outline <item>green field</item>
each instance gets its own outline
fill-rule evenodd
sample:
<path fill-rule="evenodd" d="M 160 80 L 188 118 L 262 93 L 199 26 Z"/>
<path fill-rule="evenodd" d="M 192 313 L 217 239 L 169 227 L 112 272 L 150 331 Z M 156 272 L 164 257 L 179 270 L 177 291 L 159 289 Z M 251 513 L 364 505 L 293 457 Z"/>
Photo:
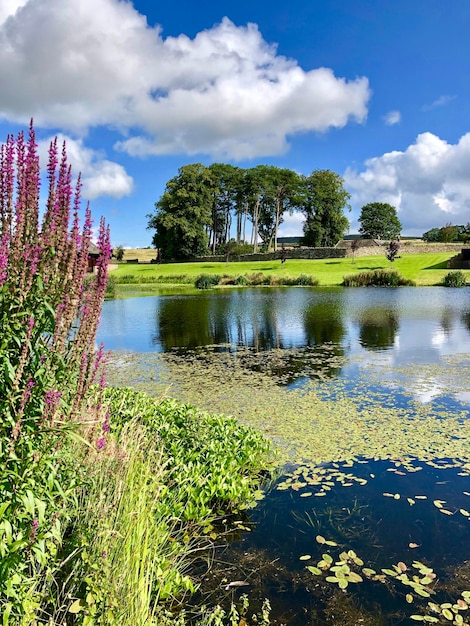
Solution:
<path fill-rule="evenodd" d="M 413 280 L 419 286 L 429 286 L 441 284 L 444 277 L 449 271 L 447 261 L 456 253 L 452 252 L 440 253 L 404 254 L 392 264 L 383 255 L 365 256 L 341 259 L 309 260 L 288 259 L 283 265 L 280 261 L 232 262 L 171 263 L 158 265 L 142 264 L 121 264 L 110 272 L 117 282 L 118 295 L 137 295 L 137 291 L 149 294 L 159 292 L 166 285 L 172 284 L 172 289 L 177 289 L 177 282 L 184 289 L 183 285 L 193 285 L 195 278 L 201 274 L 214 274 L 235 276 L 259 272 L 273 276 L 295 276 L 306 274 L 317 278 L 321 286 L 341 286 L 344 276 L 374 269 L 396 269 L 403 277 Z M 466 270 L 468 281 L 470 281 L 470 270 Z"/>

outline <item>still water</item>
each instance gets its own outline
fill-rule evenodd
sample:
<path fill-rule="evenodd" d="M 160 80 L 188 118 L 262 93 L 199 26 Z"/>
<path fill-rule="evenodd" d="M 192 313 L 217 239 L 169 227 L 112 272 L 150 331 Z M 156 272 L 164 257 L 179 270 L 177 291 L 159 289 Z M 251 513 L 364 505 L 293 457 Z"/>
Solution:
<path fill-rule="evenodd" d="M 209 410 L 233 414 L 265 430 L 288 454 L 282 474 L 267 492 L 265 499 L 242 520 L 252 532 L 238 532 L 217 556 L 209 574 L 201 562 L 202 599 L 224 603 L 246 591 L 254 608 L 267 596 L 272 604 L 271 624 L 296 626 L 437 623 L 467 624 L 470 600 L 470 368 L 470 295 L 467 289 L 423 288 L 378 289 L 258 288 L 184 296 L 153 297 L 105 302 L 98 340 L 115 353 L 115 381 L 152 391 L 154 385 L 171 383 L 174 395 Z M 226 587 L 221 582 L 246 581 L 246 587 Z"/>

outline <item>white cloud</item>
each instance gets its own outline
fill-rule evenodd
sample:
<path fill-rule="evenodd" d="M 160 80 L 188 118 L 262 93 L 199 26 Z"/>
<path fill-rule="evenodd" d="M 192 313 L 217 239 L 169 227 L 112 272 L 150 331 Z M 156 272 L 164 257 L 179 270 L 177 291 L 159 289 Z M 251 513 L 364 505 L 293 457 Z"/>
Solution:
<path fill-rule="evenodd" d="M 285 214 L 283 223 L 279 226 L 279 237 L 290 237 L 294 236 L 297 237 L 303 235 L 303 226 L 305 221 L 305 217 L 299 213 L 295 213 L 291 215 Z"/>
<path fill-rule="evenodd" d="M 445 106 L 455 99 L 456 99 L 457 96 L 453 95 L 454 96 L 448 95 L 442 95 L 430 104 L 424 105 L 423 105 L 422 109 L 423 111 L 427 111 Z"/>
<path fill-rule="evenodd" d="M 0 91 L 0 117 L 25 124 L 33 115 L 36 126 L 61 127 L 70 131 L 84 133 L 88 127 L 105 124 L 121 130 L 126 137 L 117 147 L 134 155 L 202 152 L 218 156 L 240 158 L 279 154 L 287 149 L 289 134 L 308 131 L 321 131 L 346 125 L 350 120 L 365 121 L 370 93 L 367 78 L 338 79 L 328 67 L 305 71 L 295 61 L 278 55 L 275 46 L 267 44 L 255 24 L 239 27 L 226 18 L 212 28 L 198 33 L 193 40 L 184 35 L 163 39 L 160 28 L 151 28 L 130 2 L 115 0 L 34 0 L 9 0 L 12 14 L 15 7 L 20 9 L 0 26 L 0 82 L 9 87 Z"/>
<path fill-rule="evenodd" d="M 386 125 L 393 125 L 398 124 L 401 120 L 401 113 L 398 111 L 394 110 L 387 113 L 384 117 L 384 121 Z"/>
<path fill-rule="evenodd" d="M 100 196 L 110 196 L 118 199 L 131 193 L 133 188 L 133 180 L 120 164 L 104 159 L 101 153 L 85 147 L 82 140 L 78 140 L 59 134 L 57 138 L 60 149 L 65 140 L 68 163 L 72 166 L 72 171 L 75 176 L 80 172 L 82 176 L 82 196 L 87 199 L 94 199 Z M 38 148 L 42 163 L 46 161 L 51 138 L 40 142 Z"/>
<path fill-rule="evenodd" d="M 359 172 L 349 168 L 345 174 L 346 187 L 352 192 L 352 202 L 357 209 L 370 202 L 376 201 L 387 202 L 396 207 L 406 235 L 419 235 L 433 227 L 440 227 L 449 222 L 456 224 L 464 224 L 470 221 L 470 133 L 463 135 L 457 144 L 450 144 L 431 133 L 427 132 L 419 135 L 414 143 L 404 151 L 396 151 L 366 160 L 364 170 Z"/>

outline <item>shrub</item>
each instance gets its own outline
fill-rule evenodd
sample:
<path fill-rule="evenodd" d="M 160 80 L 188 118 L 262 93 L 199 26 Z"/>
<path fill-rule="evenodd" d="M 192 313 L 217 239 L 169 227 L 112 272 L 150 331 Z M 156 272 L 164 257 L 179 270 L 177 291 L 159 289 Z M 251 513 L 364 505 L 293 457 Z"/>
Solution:
<path fill-rule="evenodd" d="M 317 279 L 312 276 L 302 274 L 297 277 L 297 285 L 314 286 L 318 286 L 319 282 L 318 279 Z"/>
<path fill-rule="evenodd" d="M 243 275 L 239 275 L 235 280 L 235 284 L 240 285 L 245 285 L 248 283 L 247 278 Z"/>
<path fill-rule="evenodd" d="M 401 276 L 396 270 L 386 270 L 378 269 L 376 270 L 363 272 L 353 275 L 345 276 L 342 285 L 349 287 L 376 286 L 409 286 L 414 285 L 414 282 Z"/>
<path fill-rule="evenodd" d="M 232 275 L 226 275 L 226 274 L 222 276 L 219 283 L 221 285 L 235 285 L 236 283 L 236 277 Z"/>
<path fill-rule="evenodd" d="M 161 275 L 157 276 L 152 274 L 149 275 L 145 274 L 135 274 L 113 275 L 112 276 L 116 284 L 152 284 L 156 283 L 171 284 L 193 284 L 193 278 L 185 274 L 165 275 Z"/>
<path fill-rule="evenodd" d="M 209 289 L 215 285 L 219 284 L 221 278 L 219 275 L 203 274 L 198 276 L 194 284 L 197 289 Z"/>
<path fill-rule="evenodd" d="M 460 271 L 454 271 L 450 272 L 444 277 L 443 281 L 443 285 L 447 287 L 463 287 L 466 283 L 466 277 L 464 272 L 459 270 Z"/>
<path fill-rule="evenodd" d="M 105 296 L 106 299 L 112 299 L 116 298 L 117 291 L 116 286 L 116 281 L 114 276 L 109 276 L 108 279 L 106 287 Z"/>
<path fill-rule="evenodd" d="M 250 274 L 246 274 L 245 277 L 247 281 L 247 284 L 254 286 L 266 285 L 270 285 L 270 277 L 265 275 L 261 272 Z"/>

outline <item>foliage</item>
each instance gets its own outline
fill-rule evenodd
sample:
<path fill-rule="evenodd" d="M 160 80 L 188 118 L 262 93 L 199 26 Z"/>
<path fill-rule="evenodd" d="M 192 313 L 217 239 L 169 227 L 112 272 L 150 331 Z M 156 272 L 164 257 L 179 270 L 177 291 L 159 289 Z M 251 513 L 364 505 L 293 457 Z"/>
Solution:
<path fill-rule="evenodd" d="M 304 236 L 303 241 L 304 245 L 315 247 L 332 247 L 342 238 L 349 227 L 349 222 L 343 213 L 346 208 L 350 210 L 349 204 L 350 194 L 345 190 L 343 178 L 336 173 L 329 170 L 315 170 L 309 176 L 304 178 L 302 182 L 302 190 L 303 198 L 301 202 L 301 211 L 306 215 L 306 221 L 304 225 Z"/>
<path fill-rule="evenodd" d="M 180 260 L 208 254 L 209 247 L 213 255 L 222 250 L 226 253 L 225 245 L 230 242 L 232 222 L 236 220 L 236 246 L 246 241 L 247 220 L 251 221 L 251 245 L 256 253 L 260 239 L 264 249 L 277 249 L 278 230 L 286 212 L 301 211 L 307 216 L 309 224 L 306 236 L 311 237 L 315 231 L 315 245 L 334 245 L 343 235 L 349 224 L 342 211 L 348 206 L 349 193 L 344 190 L 342 177 L 330 171 L 315 171 L 308 177 L 301 177 L 291 169 L 265 165 L 244 169 L 221 163 L 215 163 L 206 168 L 201 162 L 181 167 L 177 176 L 168 181 L 164 194 L 156 204 L 156 213 L 148 215 L 148 228 L 156 231 L 152 244 L 163 251 L 164 258 Z M 238 254 L 231 250 L 230 254 Z"/>
<path fill-rule="evenodd" d="M 342 285 L 348 287 L 379 286 L 410 286 L 416 284 L 412 281 L 404 278 L 395 270 L 389 270 L 377 269 L 379 270 L 368 271 L 349 276 L 345 276 Z"/>
<path fill-rule="evenodd" d="M 76 504 L 76 490 L 81 478 L 74 459 L 69 455 L 68 435 L 72 435 L 92 383 L 101 377 L 102 350 L 95 352 L 95 336 L 106 285 L 109 251 L 109 234 L 102 220 L 100 227 L 99 244 L 100 254 L 95 273 L 91 279 L 86 279 L 91 231 L 91 215 L 87 207 L 83 229 L 79 227 L 80 177 L 73 195 L 71 173 L 63 146 L 59 167 L 57 141 L 50 144 L 48 170 L 49 187 L 44 215 L 40 223 L 39 193 L 40 173 L 34 130 L 31 124 L 28 142 L 20 132 L 16 140 L 10 135 L 0 151 L 0 325 L 2 329 L 0 348 L 0 548 L 0 602 L 4 609 L 4 625 L 21 619 L 26 623 L 33 623 L 40 601 L 38 589 L 58 566 L 63 534 Z"/>
<path fill-rule="evenodd" d="M 198 276 L 195 282 L 195 287 L 198 289 L 209 289 L 215 285 L 219 284 L 221 277 L 218 275 L 203 274 Z"/>
<path fill-rule="evenodd" d="M 229 255 L 229 259 L 233 260 L 242 255 L 251 254 L 254 252 L 254 248 L 253 244 L 243 243 L 238 244 L 232 240 L 226 244 L 223 250 L 218 250 L 217 253 L 222 254 L 227 254 L 227 246 L 230 246 L 228 251 Z"/>
<path fill-rule="evenodd" d="M 117 261 L 120 262 L 123 260 L 125 252 L 123 247 L 124 246 L 120 245 L 115 249 L 113 251 L 113 257 L 116 258 Z"/>
<path fill-rule="evenodd" d="M 395 207 L 387 203 L 373 202 L 362 207 L 359 221 L 361 225 L 359 231 L 364 238 L 371 239 L 397 239 L 400 234 L 402 226 L 398 218 Z"/>
<path fill-rule="evenodd" d="M 232 214 L 236 209 L 241 179 L 243 170 L 229 164 L 215 163 L 210 165 L 208 169 L 213 179 L 211 215 L 212 219 L 210 236 L 212 240 L 211 245 L 212 254 L 215 254 L 217 247 L 224 246 L 226 242 L 230 239 L 230 229 L 232 221 Z"/>
<path fill-rule="evenodd" d="M 167 182 L 165 192 L 155 205 L 157 210 L 155 214 L 149 214 L 148 228 L 156 230 L 153 240 L 153 245 L 162 251 L 162 256 L 166 259 L 186 259 L 201 255 L 207 254 L 208 248 L 208 238 L 205 230 L 211 224 L 211 211 L 213 199 L 214 181 L 208 169 L 199 162 L 181 167 L 177 176 Z"/>
<path fill-rule="evenodd" d="M 132 420 L 123 426 L 118 442 L 109 441 L 106 450 L 85 457 L 83 461 L 87 469 L 88 483 L 81 497 L 79 510 L 74 525 L 74 532 L 66 547 L 71 554 L 78 548 L 68 575 L 68 582 L 56 599 L 55 618 L 57 622 L 72 614 L 79 618 L 86 615 L 95 624 L 118 625 L 124 624 L 141 625 L 159 624 L 155 618 L 160 603 L 195 589 L 192 581 L 184 574 L 186 553 L 183 533 L 169 513 L 173 508 L 173 491 L 167 487 L 170 480 L 158 435 L 150 432 L 138 421 Z"/>
<path fill-rule="evenodd" d="M 116 282 L 117 284 L 116 277 L 114 276 L 108 276 L 108 279 L 106 287 L 105 296 L 106 299 L 112 299 L 116 297 L 117 293 Z"/>
<path fill-rule="evenodd" d="M 126 423 L 136 418 L 152 433 L 159 437 L 166 469 L 173 476 L 171 494 L 171 517 L 180 521 L 201 520 L 215 514 L 220 508 L 226 512 L 230 509 L 245 508 L 253 502 L 253 488 L 258 482 L 257 473 L 265 465 L 270 446 L 260 433 L 239 424 L 235 419 L 217 415 L 209 415 L 189 405 L 183 405 L 174 400 L 166 399 L 159 402 L 143 393 L 126 388 L 105 390 L 104 400 L 109 402 L 109 413 L 116 417 L 111 422 L 111 431 L 119 437 Z M 165 500 L 166 493 L 160 497 Z"/>
<path fill-rule="evenodd" d="M 470 222 L 465 225 L 452 225 L 451 223 L 447 223 L 444 227 L 439 228 L 435 227 L 423 233 L 422 237 L 425 242 L 458 242 L 460 241 L 465 243 L 469 241 L 470 237 Z"/>
<path fill-rule="evenodd" d="M 267 275 L 260 272 L 236 276 L 234 275 L 231 276 L 226 274 L 221 277 L 217 275 L 211 275 L 203 274 L 198 277 L 195 283 L 196 288 L 201 289 L 207 289 L 217 285 L 261 286 L 267 285 L 274 286 L 282 286 L 280 285 L 291 286 L 297 285 L 306 286 L 318 286 L 318 280 L 310 275 L 302 274 L 296 276 L 278 275 Z"/>
<path fill-rule="evenodd" d="M 449 223 L 439 230 L 439 241 L 446 242 L 452 242 L 457 240 L 458 236 L 458 231 L 457 227 Z"/>
<path fill-rule="evenodd" d="M 386 251 L 386 257 L 390 262 L 394 262 L 397 255 L 400 249 L 400 244 L 399 242 L 395 240 L 391 240 L 388 245 Z"/>
<path fill-rule="evenodd" d="M 443 285 L 447 287 L 463 287 L 466 283 L 466 276 L 463 271 L 457 270 L 459 271 L 454 271 L 450 272 L 444 277 L 443 281 Z"/>
<path fill-rule="evenodd" d="M 269 464 L 269 445 L 261 435 L 231 419 L 209 415 L 171 400 L 160 401 L 129 389 L 107 389 L 104 394 L 102 410 L 108 412 L 110 432 L 104 449 L 91 453 L 78 445 L 75 452 L 86 469 L 87 480 L 83 488 L 72 531 L 65 544 L 66 567 L 47 608 L 55 623 L 63 623 L 73 617 L 80 623 L 113 626 L 153 626 L 186 624 L 185 614 L 171 616 L 166 609 L 183 595 L 195 591 L 195 585 L 187 574 L 193 551 L 209 548 L 216 535 L 212 522 L 221 513 L 251 505 L 259 482 L 260 471 Z"/>
<path fill-rule="evenodd" d="M 150 283 L 193 284 L 194 280 L 194 277 L 186 274 L 158 275 L 148 272 L 144 274 L 112 274 L 111 277 L 117 285 L 122 284 L 143 284 Z"/>

